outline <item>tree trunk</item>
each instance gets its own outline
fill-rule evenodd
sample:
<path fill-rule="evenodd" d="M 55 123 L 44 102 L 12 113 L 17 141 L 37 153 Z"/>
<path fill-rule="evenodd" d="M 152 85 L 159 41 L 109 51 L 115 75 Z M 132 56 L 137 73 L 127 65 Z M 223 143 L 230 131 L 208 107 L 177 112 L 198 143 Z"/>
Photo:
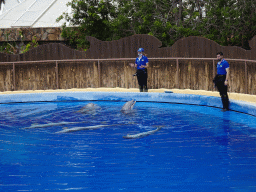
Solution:
<path fill-rule="evenodd" d="M 179 13 L 175 12 L 174 16 L 175 18 L 175 22 L 177 26 L 178 24 L 178 14 Z M 176 0 L 173 2 L 173 9 L 176 9 L 177 8 L 177 4 L 178 4 Z"/>
<path fill-rule="evenodd" d="M 182 11 L 183 7 L 182 4 L 182 0 L 179 0 L 179 11 L 178 22 L 178 26 L 182 25 L 182 19 L 183 21 L 182 15 Z"/>
<path fill-rule="evenodd" d="M 200 0 L 197 0 L 196 3 L 198 8 L 199 14 L 199 18 L 202 19 L 202 12 Z"/>

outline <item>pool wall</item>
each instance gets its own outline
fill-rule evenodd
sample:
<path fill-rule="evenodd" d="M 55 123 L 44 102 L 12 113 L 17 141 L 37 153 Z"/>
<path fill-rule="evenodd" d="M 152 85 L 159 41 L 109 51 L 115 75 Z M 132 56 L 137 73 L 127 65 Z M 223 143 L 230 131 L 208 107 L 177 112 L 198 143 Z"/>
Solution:
<path fill-rule="evenodd" d="M 0 104 L 15 103 L 38 102 L 52 102 L 75 101 L 126 101 L 134 99 L 134 100 L 144 102 L 153 102 L 172 103 L 189 104 L 196 105 L 213 107 L 222 108 L 221 98 L 219 97 L 199 95 L 188 94 L 166 93 L 149 93 L 127 92 L 89 92 L 74 91 L 70 92 L 60 92 L 30 93 L 6 94 L 0 95 Z M 234 100 L 230 100 L 230 109 L 236 111 L 256 116 L 256 104 L 247 102 Z"/>

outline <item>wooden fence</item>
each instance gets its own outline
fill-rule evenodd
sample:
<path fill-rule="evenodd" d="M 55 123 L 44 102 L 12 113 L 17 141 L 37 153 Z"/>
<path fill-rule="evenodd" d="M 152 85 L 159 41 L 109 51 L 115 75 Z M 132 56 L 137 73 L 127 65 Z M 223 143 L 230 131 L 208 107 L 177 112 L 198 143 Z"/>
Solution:
<path fill-rule="evenodd" d="M 188 37 L 177 41 L 173 46 L 161 48 L 162 44 L 156 37 L 148 35 L 134 35 L 119 40 L 107 42 L 108 41 L 101 41 L 92 37 L 87 37 L 90 43 L 90 48 L 86 51 L 77 51 L 59 43 L 53 43 L 41 45 L 23 54 L 9 55 L 11 54 L 0 53 L 0 62 L 30 61 L 51 60 L 80 59 L 96 59 L 119 58 L 132 58 L 137 56 L 137 51 L 139 47 L 143 47 L 149 58 L 177 57 L 192 58 L 215 58 L 217 52 L 222 51 L 226 58 L 256 60 L 256 35 L 250 42 L 251 50 L 247 50 L 234 46 L 221 46 L 213 41 L 202 37 Z"/>
<path fill-rule="evenodd" d="M 130 67 L 129 63 L 135 61 L 135 58 L 121 58 L 119 59 L 90 59 L 38 61 L 22 62 L 0 63 L 0 91 L 27 90 L 65 89 L 76 88 L 118 87 L 127 88 L 138 88 L 137 79 L 133 76 L 135 69 Z M 148 69 L 148 85 L 149 89 L 167 88 L 170 89 L 174 88 L 200 90 L 215 90 L 212 80 L 216 73 L 216 66 L 217 62 L 215 58 L 149 58 L 150 67 Z M 228 59 L 230 66 L 230 74 L 229 91 L 239 93 L 256 94 L 256 60 Z"/>
<path fill-rule="evenodd" d="M 136 77 L 132 77 L 136 70 L 129 67 L 129 62 L 134 62 L 137 55 L 137 49 L 142 46 L 148 55 L 150 66 L 148 70 L 148 85 L 149 89 L 165 88 L 173 88 L 203 90 L 215 90 L 212 80 L 216 73 L 216 53 L 222 50 L 225 58 L 229 58 L 231 76 L 229 92 L 256 94 L 256 36 L 250 42 L 251 50 L 247 50 L 237 47 L 223 47 L 212 41 L 201 37 L 190 37 L 179 40 L 171 47 L 161 48 L 161 43 L 157 38 L 147 35 L 134 35 L 116 41 L 104 42 L 92 37 L 88 37 L 90 44 L 90 49 L 82 52 L 70 48 L 61 44 L 45 44 L 31 50 L 23 54 L 11 55 L 0 53 L 0 91 L 23 90 L 67 89 L 72 88 L 103 87 L 113 87 L 134 88 L 138 87 Z"/>

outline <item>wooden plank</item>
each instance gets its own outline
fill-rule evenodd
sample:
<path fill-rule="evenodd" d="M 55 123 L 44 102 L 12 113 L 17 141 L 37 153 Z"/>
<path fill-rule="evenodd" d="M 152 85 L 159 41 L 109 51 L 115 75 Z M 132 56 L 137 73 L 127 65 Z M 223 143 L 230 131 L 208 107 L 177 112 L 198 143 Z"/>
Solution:
<path fill-rule="evenodd" d="M 179 88 L 179 62 L 177 58 L 176 61 L 176 88 Z"/>
<path fill-rule="evenodd" d="M 16 85 L 15 74 L 15 64 L 13 62 L 13 91 L 17 90 L 16 89 Z"/>
<path fill-rule="evenodd" d="M 55 68 L 56 72 L 55 70 L 56 74 L 56 88 L 59 89 L 59 76 L 58 67 L 58 63 L 56 60 L 56 67 Z"/>
<path fill-rule="evenodd" d="M 245 86 L 244 84 L 245 88 L 244 93 L 247 94 L 248 92 L 248 78 L 247 65 L 246 60 L 245 62 Z"/>

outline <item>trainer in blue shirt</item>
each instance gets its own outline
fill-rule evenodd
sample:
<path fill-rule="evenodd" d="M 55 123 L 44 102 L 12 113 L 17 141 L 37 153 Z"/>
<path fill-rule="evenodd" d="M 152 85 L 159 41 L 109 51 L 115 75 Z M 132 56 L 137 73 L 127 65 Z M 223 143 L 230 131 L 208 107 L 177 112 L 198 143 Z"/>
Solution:
<path fill-rule="evenodd" d="M 214 81 L 215 85 L 217 88 L 220 94 L 223 106 L 222 112 L 230 110 L 229 109 L 229 100 L 227 92 L 227 88 L 229 77 L 229 63 L 224 59 L 223 58 L 223 54 L 222 52 L 218 52 L 217 55 L 218 62 L 217 67 L 217 74 L 213 81 Z"/>
<path fill-rule="evenodd" d="M 217 74 L 220 75 L 227 75 L 228 71 L 229 72 L 228 68 L 229 70 L 229 64 L 225 59 L 221 58 L 221 55 L 219 55 L 219 56 L 221 60 L 218 62 L 217 67 Z M 218 57 L 217 55 L 217 58 L 219 61 Z M 227 80 L 227 76 L 226 79 L 224 80 Z"/>
<path fill-rule="evenodd" d="M 135 74 L 137 76 L 140 92 L 148 92 L 147 83 L 147 68 L 149 65 L 148 59 L 144 54 L 144 50 L 143 48 L 139 48 L 137 52 L 138 52 L 138 57 L 136 59 L 135 64 L 131 63 L 129 64 L 133 67 L 137 68 L 137 70 Z"/>
<path fill-rule="evenodd" d="M 137 65 L 137 70 L 142 70 L 146 69 L 147 64 L 148 62 L 148 58 L 146 56 L 142 55 L 141 54 L 141 58 L 140 56 L 136 58 L 135 64 Z"/>

